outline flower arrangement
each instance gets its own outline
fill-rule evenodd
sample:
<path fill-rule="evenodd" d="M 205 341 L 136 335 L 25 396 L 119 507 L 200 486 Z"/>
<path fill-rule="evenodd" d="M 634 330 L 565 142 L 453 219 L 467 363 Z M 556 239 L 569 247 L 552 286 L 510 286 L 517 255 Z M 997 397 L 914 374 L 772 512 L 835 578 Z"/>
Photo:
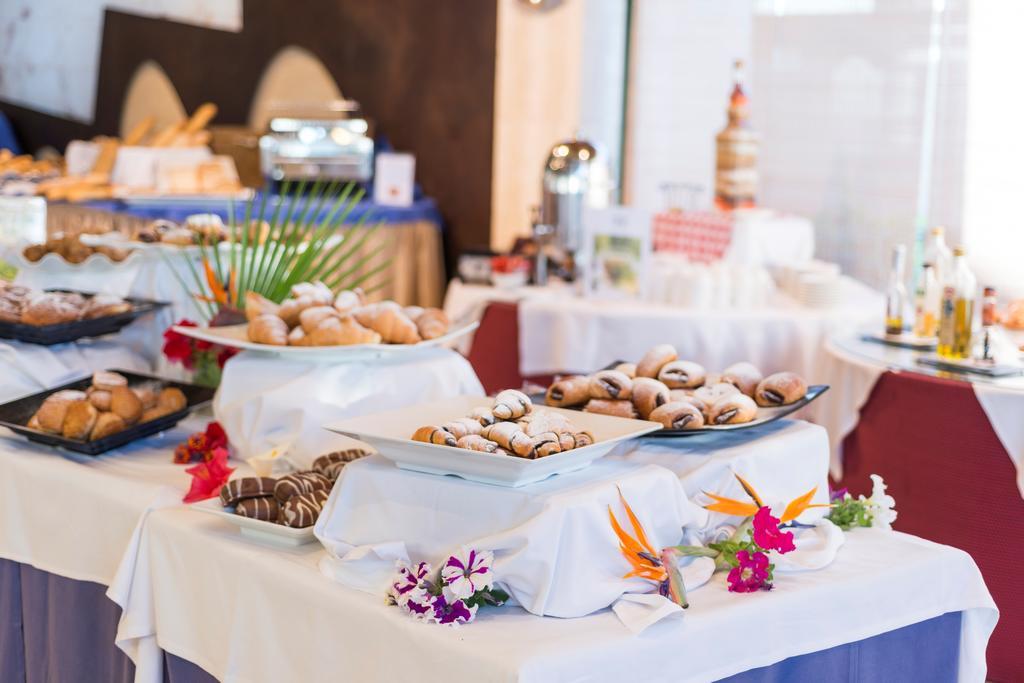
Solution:
<path fill-rule="evenodd" d="M 876 474 L 869 475 L 873 484 L 871 497 L 867 498 L 862 494 L 856 500 L 845 488 L 831 492 L 832 509 L 828 516 L 829 520 L 845 531 L 855 527 L 873 527 L 889 529 L 897 517 L 894 497 L 885 493 L 887 487 L 882 477 Z"/>
<path fill-rule="evenodd" d="M 228 360 L 238 353 L 238 349 L 191 338 L 176 332 L 171 327 L 164 332 L 163 354 L 170 362 L 180 364 L 187 370 L 194 372 L 194 382 L 204 386 L 215 387 L 219 385 L 223 367 Z M 182 319 L 176 325 L 186 327 L 197 327 L 196 323 L 187 319 Z"/>
<path fill-rule="evenodd" d="M 423 562 L 413 565 L 398 562 L 396 575 L 387 594 L 388 604 L 397 605 L 412 617 L 426 622 L 447 625 L 457 625 L 472 622 L 481 606 L 500 606 L 509 599 L 508 594 L 493 585 L 493 557 L 491 552 L 471 549 L 448 557 L 440 569 L 435 572 L 428 563 Z"/>
<path fill-rule="evenodd" d="M 214 458 L 215 452 L 219 449 L 228 449 L 228 439 L 225 431 L 218 421 L 211 421 L 203 432 L 197 432 L 190 435 L 186 442 L 178 445 L 174 452 L 173 460 L 175 464 L 187 464 L 195 462 L 208 462 Z"/>

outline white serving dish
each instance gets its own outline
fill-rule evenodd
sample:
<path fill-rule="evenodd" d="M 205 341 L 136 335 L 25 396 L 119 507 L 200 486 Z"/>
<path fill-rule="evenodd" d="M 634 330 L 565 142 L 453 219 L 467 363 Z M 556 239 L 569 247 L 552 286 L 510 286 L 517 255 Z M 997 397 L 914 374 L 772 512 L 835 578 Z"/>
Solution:
<path fill-rule="evenodd" d="M 662 429 L 659 423 L 546 407 L 534 408 L 563 414 L 581 430 L 589 432 L 596 440 L 593 445 L 533 460 L 413 441 L 410 436 L 423 425 L 440 424 L 467 414 L 474 408 L 481 406 L 489 407 L 494 403 L 492 398 L 463 396 L 366 416 L 357 417 L 324 426 L 329 430 L 346 435 L 371 445 L 383 456 L 395 462 L 400 468 L 442 475 L 454 475 L 473 481 L 508 487 L 518 487 L 537 482 L 554 475 L 581 469 L 607 454 L 620 443 Z"/>
<path fill-rule="evenodd" d="M 237 526 L 242 536 L 267 543 L 295 547 L 315 542 L 314 527 L 296 528 L 241 516 L 234 513 L 233 509 L 223 507 L 218 498 L 214 498 L 192 504 L 190 508 L 220 517 Z"/>
<path fill-rule="evenodd" d="M 295 360 L 325 360 L 338 361 L 385 357 L 422 349 L 442 346 L 472 332 L 478 327 L 479 322 L 473 322 L 437 338 L 420 342 L 416 344 L 362 344 L 342 346 L 277 346 L 255 343 L 248 340 L 246 324 L 217 327 L 173 327 L 175 332 L 203 341 Z"/>

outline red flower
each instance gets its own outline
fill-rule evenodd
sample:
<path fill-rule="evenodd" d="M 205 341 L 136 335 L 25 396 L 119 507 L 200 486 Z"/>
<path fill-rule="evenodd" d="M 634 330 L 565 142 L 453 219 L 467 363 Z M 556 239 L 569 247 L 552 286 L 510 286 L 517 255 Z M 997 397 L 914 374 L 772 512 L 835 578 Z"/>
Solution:
<path fill-rule="evenodd" d="M 207 426 L 204 434 L 208 449 L 226 448 L 228 444 L 228 439 L 225 431 L 218 421 L 212 421 Z"/>
<path fill-rule="evenodd" d="M 745 550 L 741 550 L 736 553 L 736 558 L 739 564 L 730 571 L 727 578 L 729 583 L 728 590 L 732 592 L 746 593 L 761 590 L 771 590 L 772 586 L 770 582 L 770 566 L 767 555 L 761 552 L 756 552 L 752 554 Z"/>
<path fill-rule="evenodd" d="M 221 347 L 217 357 L 218 367 L 223 368 L 227 361 L 238 353 L 239 353 L 239 349 L 231 347 Z"/>
<path fill-rule="evenodd" d="M 213 348 L 214 344 L 211 342 L 203 340 L 194 340 L 195 350 L 202 352 L 208 351 Z"/>
<path fill-rule="evenodd" d="M 186 444 L 187 448 L 192 454 L 197 455 L 209 450 L 210 446 L 204 433 L 197 432 L 189 436 Z"/>
<path fill-rule="evenodd" d="M 187 464 L 191 462 L 192 458 L 192 454 L 187 445 L 185 444 L 180 444 L 175 448 L 173 462 L 176 464 Z"/>
<path fill-rule="evenodd" d="M 759 508 L 753 519 L 753 539 L 757 545 L 766 550 L 774 550 L 782 554 L 795 550 L 792 532 L 781 532 L 779 526 L 780 520 L 772 516 L 770 508 L 764 506 Z"/>
<path fill-rule="evenodd" d="M 177 362 L 183 364 L 186 369 L 192 369 L 194 365 L 193 358 L 193 345 L 191 339 L 174 331 L 173 327 L 167 329 L 163 334 L 165 341 L 162 349 L 165 356 L 172 362 Z M 194 322 L 184 319 L 177 322 L 177 326 L 194 327 L 198 326 Z"/>
<path fill-rule="evenodd" d="M 224 447 L 212 449 L 210 460 L 198 464 L 185 470 L 192 476 L 191 488 L 183 498 L 183 503 L 190 503 L 216 497 L 235 469 L 227 466 L 228 452 Z"/>

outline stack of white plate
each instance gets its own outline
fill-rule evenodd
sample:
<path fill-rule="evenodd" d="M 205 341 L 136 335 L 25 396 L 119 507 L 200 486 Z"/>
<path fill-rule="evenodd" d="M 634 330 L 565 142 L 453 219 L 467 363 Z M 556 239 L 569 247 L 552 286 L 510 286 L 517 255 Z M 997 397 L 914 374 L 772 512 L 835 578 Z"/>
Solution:
<path fill-rule="evenodd" d="M 802 306 L 813 308 L 830 308 L 838 306 L 841 300 L 840 280 L 838 276 L 823 274 L 804 274 L 798 279 L 796 297 Z"/>

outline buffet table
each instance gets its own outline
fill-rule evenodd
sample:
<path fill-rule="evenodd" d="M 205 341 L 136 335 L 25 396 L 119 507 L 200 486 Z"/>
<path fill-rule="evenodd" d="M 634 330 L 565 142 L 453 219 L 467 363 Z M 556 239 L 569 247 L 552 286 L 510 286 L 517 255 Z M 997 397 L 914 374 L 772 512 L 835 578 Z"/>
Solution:
<path fill-rule="evenodd" d="M 833 400 L 816 407 L 815 420 L 827 426 L 833 442 L 833 478 L 857 494 L 863 491 L 863 480 L 871 471 L 884 473 L 891 492 L 900 502 L 897 529 L 966 550 L 975 559 L 1004 617 L 994 632 L 988 651 L 990 680 L 1015 680 L 1024 668 L 1019 642 L 1024 635 L 1024 605 L 1015 573 L 1006 566 L 1002 539 L 1024 537 L 1024 504 L 1021 459 L 1024 448 L 1021 417 L 1024 413 L 1024 378 L 969 382 L 946 373 L 928 373 L 914 365 L 914 353 L 848 338 L 830 340 L 824 377 L 833 384 Z"/>
<path fill-rule="evenodd" d="M 55 681 L 74 680 L 84 661 L 105 680 L 131 680 L 132 672 L 109 640 L 119 610 L 99 598 L 102 585 L 125 610 L 117 630 L 117 643 L 136 660 L 135 680 L 323 680 L 345 673 L 355 679 L 560 680 L 585 677 L 595 680 L 663 679 L 705 681 L 741 674 L 736 681 L 759 681 L 817 673 L 829 679 L 876 680 L 881 670 L 899 680 L 957 680 L 982 680 L 985 642 L 997 616 L 972 560 L 964 552 L 876 529 L 851 531 L 834 564 L 819 572 L 786 574 L 771 593 L 743 597 L 725 592 L 722 574 L 690 594 L 691 609 L 634 636 L 609 609 L 578 619 L 540 618 L 513 606 L 489 611 L 458 631 L 415 623 L 373 595 L 335 584 L 319 570 L 326 552 L 317 544 L 285 550 L 242 538 L 231 524 L 178 505 L 188 479 L 181 468 L 170 463 L 170 449 L 203 421 L 194 419 L 174 431 L 96 459 L 76 459 L 11 438 L 0 439 L 0 558 L 0 601 L 7 619 L 0 626 L 0 653 L 25 653 L 2 657 L 4 681 L 26 669 Z M 758 442 L 737 439 L 718 448 L 695 440 L 643 441 L 609 458 L 609 466 L 670 459 L 686 490 L 720 486 L 736 468 L 751 473 L 765 487 L 797 477 L 794 486 L 823 477 L 827 466 L 824 433 L 817 427 L 791 421 Z M 918 652 L 911 665 L 902 648 Z M 288 624 L 287 628 L 268 631 L 268 624 Z"/>
<path fill-rule="evenodd" d="M 575 297 L 570 286 L 528 287 L 510 291 L 451 282 L 444 305 L 451 319 L 482 319 L 469 356 L 487 390 L 522 385 L 522 378 L 570 372 L 591 372 L 615 361 L 639 358 L 648 348 L 661 343 L 672 343 L 685 358 L 719 370 L 734 362 L 748 360 L 767 372 L 786 368 L 811 379 L 820 360 L 822 344 L 832 333 L 857 327 L 878 318 L 882 306 L 880 294 L 850 278 L 842 278 L 840 306 L 818 309 L 804 307 L 781 292 L 773 293 L 769 307 L 725 310 L 675 307 L 632 301 L 609 301 Z"/>
<path fill-rule="evenodd" d="M 442 220 L 435 202 L 429 198 L 421 198 L 408 207 L 380 206 L 369 200 L 361 201 L 345 219 L 345 225 L 354 225 L 366 216 L 366 225 L 371 226 L 382 220 L 385 229 L 362 244 L 358 253 L 369 255 L 386 242 L 390 262 L 386 286 L 376 294 L 381 297 L 393 299 L 407 305 L 440 306 L 444 284 L 442 241 Z M 79 204 L 49 203 L 47 209 L 47 233 L 107 232 L 115 230 L 127 233 L 156 219 L 163 219 L 181 222 L 191 214 L 215 213 L 227 222 L 228 202 L 187 204 L 167 201 L 147 203 L 101 200 Z M 244 205 L 235 205 L 240 221 L 244 211 Z"/>

